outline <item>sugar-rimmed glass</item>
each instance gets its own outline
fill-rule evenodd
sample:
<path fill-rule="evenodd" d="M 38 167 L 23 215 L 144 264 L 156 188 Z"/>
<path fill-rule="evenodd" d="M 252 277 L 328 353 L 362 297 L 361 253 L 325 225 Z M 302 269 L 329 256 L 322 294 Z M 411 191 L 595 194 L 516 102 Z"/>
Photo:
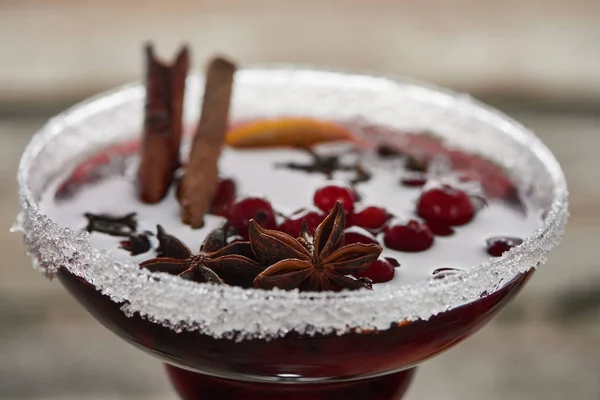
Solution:
<path fill-rule="evenodd" d="M 542 226 L 528 237 L 522 245 L 499 257 L 447 278 L 399 286 L 384 286 L 372 292 L 312 293 L 248 290 L 199 284 L 138 269 L 134 264 L 115 261 L 108 253 L 93 249 L 87 234 L 59 227 L 41 213 L 38 204 L 47 183 L 107 146 L 139 140 L 143 112 L 144 88 L 137 83 L 90 99 L 55 117 L 33 138 L 22 157 L 18 175 L 22 208 L 18 223 L 35 264 L 50 275 L 57 275 L 70 292 L 110 330 L 168 363 L 214 377 L 248 382 L 243 390 L 253 390 L 250 383 L 270 385 L 272 391 L 281 384 L 315 388 L 329 384 L 340 385 L 347 381 L 367 382 L 383 375 L 396 376 L 403 384 L 412 376 L 404 371 L 460 341 L 481 326 L 513 296 L 561 238 L 568 213 L 566 184 L 560 167 L 548 149 L 530 132 L 504 115 L 467 97 L 413 82 L 394 78 L 292 68 L 255 68 L 237 72 L 231 116 L 233 122 L 273 116 L 309 116 L 350 124 L 356 132 L 374 125 L 390 127 L 390 131 L 433 132 L 449 146 L 476 153 L 502 165 L 526 195 L 546 211 Z M 185 117 L 190 133 L 197 118 L 204 78 L 196 73 L 187 79 Z M 191 385 L 195 375 L 171 367 L 170 372 L 177 385 Z"/>

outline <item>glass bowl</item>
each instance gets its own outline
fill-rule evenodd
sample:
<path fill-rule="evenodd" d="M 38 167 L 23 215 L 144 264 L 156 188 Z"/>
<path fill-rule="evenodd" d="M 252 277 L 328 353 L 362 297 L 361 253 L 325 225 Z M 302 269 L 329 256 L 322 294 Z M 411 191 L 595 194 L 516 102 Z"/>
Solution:
<path fill-rule="evenodd" d="M 269 395 L 294 387 L 294 394 L 316 390 L 332 398 L 352 398 L 357 393 L 370 393 L 390 383 L 391 390 L 371 398 L 391 398 L 400 396 L 412 376 L 412 367 L 460 342 L 480 328 L 515 296 L 562 237 L 568 214 L 566 182 L 556 159 L 538 138 L 515 121 L 465 95 L 453 93 L 405 79 L 286 67 L 244 69 L 236 72 L 230 119 L 234 123 L 273 116 L 305 116 L 342 123 L 360 134 L 376 127 L 389 131 L 390 141 L 399 132 L 436 135 L 446 147 L 476 154 L 502 167 L 521 193 L 545 211 L 542 225 L 518 247 L 472 268 L 440 279 L 366 291 L 331 293 L 302 293 L 295 291 L 243 289 L 188 282 L 173 276 L 148 272 L 92 247 L 88 234 L 58 226 L 40 211 L 39 200 L 51 181 L 91 159 L 109 165 L 114 156 L 135 151 L 142 127 L 145 87 L 134 83 L 82 102 L 49 121 L 33 138 L 22 156 L 18 174 L 21 210 L 17 223 L 35 265 L 49 276 L 56 276 L 76 299 L 109 330 L 168 364 L 171 377 L 183 398 L 207 398 L 207 392 L 218 393 L 217 387 L 234 390 L 228 396 L 265 389 Z M 187 80 L 184 117 L 187 134 L 194 132 L 204 85 L 203 74 L 191 74 Z M 343 397 L 339 390 L 353 388 Z"/>

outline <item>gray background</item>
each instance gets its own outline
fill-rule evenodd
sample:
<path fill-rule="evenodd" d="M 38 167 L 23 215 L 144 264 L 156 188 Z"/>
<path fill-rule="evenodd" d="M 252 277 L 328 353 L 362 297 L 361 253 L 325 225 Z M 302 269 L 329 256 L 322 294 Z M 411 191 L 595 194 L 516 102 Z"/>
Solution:
<path fill-rule="evenodd" d="M 186 2 L 178 1 L 57 1 L 27 0 L 0 2 L 0 170 L 0 249 L 4 259 L 0 274 L 0 399 L 175 399 L 159 363 L 105 331 L 72 300 L 56 282 L 47 282 L 30 267 L 19 236 L 7 233 L 18 209 L 15 176 L 19 155 L 33 133 L 55 112 L 93 93 L 142 76 L 141 43 L 152 38 L 160 53 L 168 56 L 182 39 L 192 44 L 194 65 L 201 68 L 206 57 L 216 51 L 228 53 L 243 63 L 290 62 L 404 74 L 470 92 L 508 112 L 538 133 L 555 153 L 565 170 L 570 187 L 572 212 L 565 240 L 518 298 L 476 336 L 422 366 L 407 399 L 598 400 L 600 396 L 600 269 L 597 262 L 600 237 L 600 186 L 598 179 L 600 136 L 600 5 L 597 1 L 565 0 L 492 2 L 471 0 L 409 2 L 405 1 L 252 1 L 235 0 Z"/>

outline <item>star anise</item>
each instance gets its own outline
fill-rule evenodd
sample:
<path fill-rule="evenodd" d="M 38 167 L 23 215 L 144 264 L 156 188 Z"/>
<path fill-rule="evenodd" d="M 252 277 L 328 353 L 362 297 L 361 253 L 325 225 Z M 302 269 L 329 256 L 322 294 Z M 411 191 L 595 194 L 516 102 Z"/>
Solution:
<path fill-rule="evenodd" d="M 137 228 L 136 212 L 132 212 L 122 216 L 117 216 L 106 214 L 101 214 L 85 213 L 84 215 L 88 222 L 86 229 L 87 232 L 95 232 L 107 234 L 113 236 L 127 237 L 131 234 L 134 233 Z"/>
<path fill-rule="evenodd" d="M 344 245 L 345 212 L 339 201 L 332 211 L 316 229 L 313 238 L 304 224 L 301 235 L 298 239 L 280 231 L 266 230 L 253 221 L 250 222 L 249 232 L 252 249 L 261 264 L 270 266 L 259 274 L 254 281 L 254 287 L 268 289 L 276 287 L 284 289 L 298 289 L 304 291 L 314 291 L 371 288 L 369 280 L 355 279 L 349 276 L 365 271 L 378 257 L 383 249 L 380 245 L 359 243 Z"/>
<path fill-rule="evenodd" d="M 351 185 L 355 186 L 361 183 L 367 182 L 372 178 L 372 174 L 368 171 L 362 163 L 358 163 L 354 166 L 354 170 L 356 174 L 355 178 L 354 178 L 350 181 Z"/>
<path fill-rule="evenodd" d="M 358 162 L 351 165 L 346 165 L 341 163 L 338 155 L 321 155 L 309 148 L 303 149 L 308 152 L 312 158 L 310 162 L 305 164 L 293 162 L 278 164 L 279 167 L 283 167 L 295 170 L 303 171 L 309 173 L 320 173 L 324 175 L 329 179 L 333 179 L 333 173 L 337 171 L 351 171 L 355 173 L 355 177 L 349 182 L 353 185 L 360 183 L 366 182 L 371 179 L 371 174 L 362 164 Z"/>
<path fill-rule="evenodd" d="M 146 231 L 139 233 L 133 233 L 129 235 L 125 240 L 120 241 L 120 248 L 129 252 L 133 256 L 145 253 L 151 250 L 152 246 L 150 241 L 150 237 L 153 233 Z"/>
<path fill-rule="evenodd" d="M 333 172 L 341 170 L 346 171 L 353 169 L 349 166 L 343 165 L 340 163 L 338 155 L 321 155 L 309 148 L 304 149 L 312 158 L 310 162 L 305 164 L 293 162 L 279 164 L 279 166 L 291 169 L 303 171 L 309 173 L 320 173 L 325 175 L 329 179 L 333 177 Z"/>
<path fill-rule="evenodd" d="M 224 284 L 251 288 L 254 278 L 266 268 L 253 259 L 254 255 L 249 242 L 238 241 L 230 244 L 226 243 L 228 225 L 222 226 L 209 234 L 200 248 L 199 254 L 194 255 L 190 249 L 181 241 L 168 233 L 159 225 L 157 229 L 157 237 L 159 241 L 158 257 L 141 263 L 140 266 L 154 272 L 163 272 L 180 276 L 185 279 L 201 282 Z"/>
<path fill-rule="evenodd" d="M 378 155 L 382 158 L 395 158 L 402 157 L 405 155 L 399 149 L 386 144 L 381 144 L 383 145 L 378 146 L 377 151 Z"/>

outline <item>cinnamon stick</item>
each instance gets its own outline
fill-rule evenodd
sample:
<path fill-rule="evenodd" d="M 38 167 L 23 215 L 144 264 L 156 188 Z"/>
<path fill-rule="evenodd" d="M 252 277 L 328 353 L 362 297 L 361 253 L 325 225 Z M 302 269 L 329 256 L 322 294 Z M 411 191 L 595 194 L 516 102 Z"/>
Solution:
<path fill-rule="evenodd" d="M 192 146 L 188 163 L 181 181 L 180 203 L 182 221 L 195 229 L 200 228 L 204 225 L 204 216 L 208 211 L 218 186 L 218 162 L 226 133 L 235 64 L 222 58 L 215 58 L 210 63 L 207 70 L 204 96 L 200 120 Z"/>
<path fill-rule="evenodd" d="M 163 199 L 173 181 L 175 172 L 179 166 L 179 151 L 182 132 L 182 119 L 185 82 L 189 66 L 189 52 L 186 46 L 181 49 L 171 65 L 159 60 L 155 57 L 152 45 L 146 45 L 146 97 L 143 140 L 140 153 L 140 164 L 138 172 L 138 195 L 141 201 L 147 203 L 156 203 Z"/>

